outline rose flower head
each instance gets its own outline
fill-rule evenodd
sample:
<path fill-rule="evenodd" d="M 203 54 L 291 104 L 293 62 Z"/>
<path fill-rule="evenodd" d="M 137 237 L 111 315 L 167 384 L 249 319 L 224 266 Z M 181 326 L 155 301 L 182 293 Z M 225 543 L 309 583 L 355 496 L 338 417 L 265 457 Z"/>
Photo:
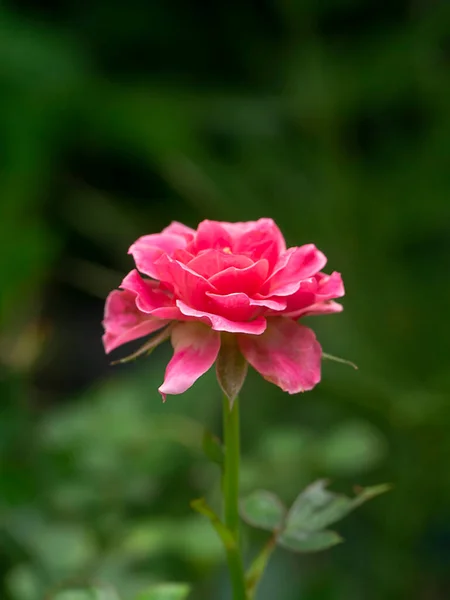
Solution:
<path fill-rule="evenodd" d="M 291 394 L 312 389 L 320 380 L 322 349 L 313 331 L 299 322 L 303 316 L 341 312 L 342 305 L 333 301 L 345 294 L 340 273 L 325 274 L 321 271 L 326 263 L 326 256 L 312 244 L 288 248 L 278 227 L 271 219 L 263 218 L 256 221 L 232 223 L 204 220 L 195 230 L 175 221 L 159 234 L 144 235 L 128 249 L 137 266 L 124 279 L 119 290 L 112 291 L 106 300 L 103 343 L 107 353 L 126 343 L 150 334 L 155 334 L 142 350 L 150 350 L 166 338 L 171 337 L 174 354 L 167 367 L 164 381 L 159 390 L 162 395 L 183 393 L 218 360 L 222 367 L 218 371 L 231 373 L 231 379 L 238 377 L 233 363 L 241 362 L 242 383 L 245 376 L 245 369 L 248 363 L 265 378 Z M 218 377 L 223 388 L 223 376 Z"/>

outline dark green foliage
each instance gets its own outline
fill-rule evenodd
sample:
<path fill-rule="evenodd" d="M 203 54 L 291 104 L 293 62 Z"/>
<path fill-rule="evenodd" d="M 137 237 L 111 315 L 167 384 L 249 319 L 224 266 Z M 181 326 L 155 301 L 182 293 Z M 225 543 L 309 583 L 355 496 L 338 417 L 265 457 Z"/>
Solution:
<path fill-rule="evenodd" d="M 9 2 L 0 8 L 0 599 L 40 600 L 60 583 L 109 586 L 125 600 L 161 581 L 192 582 L 192 598 L 225 600 L 227 591 L 222 577 L 223 551 L 207 520 L 191 511 L 189 500 L 207 494 L 209 505 L 219 504 L 219 472 L 201 453 L 204 427 L 220 432 L 221 396 L 213 371 L 182 397 L 169 398 L 163 406 L 157 391 L 171 350 L 168 343 L 131 364 L 109 367 L 110 361 L 130 354 L 137 346 L 104 358 L 100 342 L 103 299 L 133 266 L 126 249 L 141 234 L 158 231 L 174 218 L 194 226 L 202 218 L 240 220 L 269 216 L 276 219 L 291 245 L 314 241 L 329 257 L 328 270 L 342 271 L 347 291 L 344 314 L 310 319 L 326 352 L 355 361 L 358 371 L 324 360 L 322 384 L 312 392 L 291 398 L 250 372 L 241 395 L 244 464 L 242 475 L 242 495 L 266 487 L 292 503 L 299 490 L 317 478 L 331 477 L 337 490 L 389 480 L 395 491 L 360 508 L 338 526 L 346 542 L 331 552 L 307 557 L 276 552 L 257 592 L 257 600 L 398 600 L 447 598 L 450 524 L 450 390 L 448 305 L 450 297 L 450 154 L 449 2 L 299 1 L 201 4 L 182 1 Z M 249 554 L 260 549 L 262 532 L 251 532 Z"/>

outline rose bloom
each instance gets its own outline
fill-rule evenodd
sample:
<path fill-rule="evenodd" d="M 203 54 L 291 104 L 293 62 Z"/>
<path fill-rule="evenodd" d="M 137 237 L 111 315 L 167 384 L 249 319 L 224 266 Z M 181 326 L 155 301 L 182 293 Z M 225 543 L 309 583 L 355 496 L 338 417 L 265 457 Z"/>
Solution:
<path fill-rule="evenodd" d="M 120 286 L 108 296 L 105 309 L 103 342 L 107 353 L 128 342 L 161 330 L 157 342 L 170 336 L 175 353 L 167 366 L 164 381 L 159 390 L 162 395 L 182 393 L 213 365 L 217 358 L 224 335 L 232 334 L 243 357 L 266 379 L 292 394 L 311 389 L 320 381 L 322 350 L 313 331 L 298 322 L 303 316 L 340 312 L 343 307 L 332 300 L 345 295 L 340 273 L 325 274 L 321 271 L 327 259 L 313 244 L 287 248 L 282 234 L 272 219 L 262 218 L 257 221 L 235 223 L 204 221 L 195 230 L 175 221 L 160 233 L 142 236 L 129 249 L 137 268 L 127 275 Z"/>

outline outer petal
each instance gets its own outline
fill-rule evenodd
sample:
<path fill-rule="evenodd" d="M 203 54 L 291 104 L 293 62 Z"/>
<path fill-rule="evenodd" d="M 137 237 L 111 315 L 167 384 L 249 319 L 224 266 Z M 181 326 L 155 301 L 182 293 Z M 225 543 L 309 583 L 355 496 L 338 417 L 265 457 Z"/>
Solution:
<path fill-rule="evenodd" d="M 320 272 L 316 277 L 318 285 L 316 294 L 318 299 L 327 300 L 341 297 L 345 295 L 345 290 L 341 275 L 339 272 L 333 272 L 330 276 Z"/>
<path fill-rule="evenodd" d="M 125 277 L 120 286 L 123 289 L 128 290 L 134 293 L 136 297 L 136 307 L 143 312 L 160 319 L 177 320 L 182 316 L 178 308 L 176 307 L 173 295 L 166 291 L 161 289 L 159 283 L 151 280 L 144 280 L 136 270 L 133 270 Z"/>
<path fill-rule="evenodd" d="M 123 291 L 115 290 L 109 294 L 106 301 L 105 310 L 105 314 L 103 324 L 105 331 L 103 338 L 103 342 L 106 353 L 110 352 L 121 345 L 149 334 L 160 329 L 166 325 L 169 321 L 154 318 L 142 312 L 137 308 L 135 300 L 135 294 L 129 291 Z"/>
<path fill-rule="evenodd" d="M 266 327 L 266 320 L 262 317 L 258 317 L 251 321 L 246 322 L 242 321 L 234 321 L 224 317 L 204 311 L 194 309 L 183 302 L 177 299 L 176 303 L 182 314 L 186 316 L 195 318 L 204 323 L 209 324 L 214 331 L 224 331 L 232 333 L 244 333 L 256 335 L 259 335 L 265 331 Z"/>
<path fill-rule="evenodd" d="M 220 348 L 220 334 L 200 323 L 189 322 L 175 325 L 172 331 L 172 344 L 174 348 L 174 355 L 166 369 L 164 383 L 160 386 L 159 390 L 165 401 L 166 394 L 180 394 L 187 390 L 202 375 L 212 366 L 216 359 Z"/>
<path fill-rule="evenodd" d="M 147 235 L 140 238 L 130 247 L 128 253 L 132 255 L 135 261 L 137 268 L 143 273 L 153 278 L 157 279 L 157 273 L 155 269 L 155 261 L 163 255 L 167 253 L 170 257 L 177 249 L 185 249 L 187 242 L 185 235 L 162 232 L 164 233 Z"/>
<path fill-rule="evenodd" d="M 273 274 L 266 283 L 261 293 L 285 296 L 293 294 L 299 289 L 301 281 L 317 274 L 325 265 L 327 261 L 325 255 L 321 252 L 312 244 L 308 244 L 297 248 L 291 248 L 281 256 Z"/>
<path fill-rule="evenodd" d="M 132 270 L 124 279 L 119 288 L 133 292 L 136 297 L 136 306 L 142 311 L 151 314 L 154 309 L 164 307 L 175 306 L 174 301 L 170 294 L 166 291 L 160 289 L 158 282 L 143 279 L 137 270 Z"/>
<path fill-rule="evenodd" d="M 324 314 L 330 314 L 342 312 L 344 307 L 339 303 L 331 301 L 327 301 L 311 305 L 299 313 L 295 318 L 298 318 L 304 316 L 316 316 Z"/>
<path fill-rule="evenodd" d="M 267 330 L 259 337 L 242 335 L 237 339 L 243 354 L 248 361 L 264 378 L 278 386 L 283 390 L 292 394 L 312 389 L 320 380 L 321 374 L 321 362 L 322 350 L 312 330 L 288 318 L 275 317 L 268 320 Z"/>
<path fill-rule="evenodd" d="M 308 280 L 303 281 L 298 291 L 287 299 L 287 306 L 285 311 L 285 315 L 297 318 L 305 314 L 319 314 L 335 312 L 339 312 L 343 309 L 341 305 L 330 301 L 336 298 L 344 296 L 345 292 L 341 276 L 338 272 L 333 272 L 330 276 L 323 273 L 319 273 L 314 277 Z"/>
<path fill-rule="evenodd" d="M 184 237 L 187 242 L 191 242 L 195 235 L 195 230 L 183 224 L 173 220 L 173 222 L 161 232 L 164 234 L 172 234 Z"/>

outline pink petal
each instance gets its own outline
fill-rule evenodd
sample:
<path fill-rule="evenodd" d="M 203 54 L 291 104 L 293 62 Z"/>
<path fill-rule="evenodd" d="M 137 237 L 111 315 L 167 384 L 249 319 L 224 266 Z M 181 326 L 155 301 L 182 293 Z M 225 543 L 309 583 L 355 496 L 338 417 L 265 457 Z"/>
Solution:
<path fill-rule="evenodd" d="M 305 314 L 321 314 L 335 312 L 340 312 L 343 308 L 338 304 L 329 301 L 345 295 L 345 291 L 340 273 L 334 272 L 330 275 L 320 273 L 309 279 L 302 282 L 300 288 L 296 293 L 287 298 L 287 306 L 285 311 L 285 315 L 297 318 Z M 325 305 L 323 309 L 318 308 L 321 304 Z"/>
<path fill-rule="evenodd" d="M 156 260 L 165 254 L 171 255 L 178 249 L 182 249 L 186 247 L 187 243 L 186 236 L 172 233 L 162 233 L 160 234 L 153 234 L 144 236 L 138 239 L 130 248 L 128 253 L 132 255 L 139 271 L 155 279 L 158 279 L 155 267 Z"/>
<path fill-rule="evenodd" d="M 182 314 L 189 317 L 193 317 L 211 326 L 214 331 L 225 331 L 233 333 L 246 333 L 256 335 L 263 333 L 266 328 L 266 320 L 262 317 L 258 317 L 251 321 L 236 321 L 214 314 L 205 311 L 197 310 L 189 306 L 182 301 L 177 300 L 176 303 Z"/>
<path fill-rule="evenodd" d="M 168 320 L 185 320 L 182 314 L 176 305 L 175 306 L 171 306 L 156 308 L 151 312 L 151 316 L 156 318 Z"/>
<path fill-rule="evenodd" d="M 200 323 L 189 322 L 177 324 L 173 327 L 171 340 L 174 348 L 174 354 L 166 369 L 164 383 L 160 386 L 159 391 L 165 400 L 166 394 L 180 394 L 189 389 L 199 377 L 208 371 L 215 361 L 220 350 L 220 334 Z"/>
<path fill-rule="evenodd" d="M 254 263 L 249 257 L 226 253 L 220 250 L 213 250 L 206 250 L 202 252 L 186 264 L 190 267 L 189 268 L 201 275 L 207 279 L 230 267 L 241 268 L 245 268 L 250 266 Z"/>
<path fill-rule="evenodd" d="M 311 291 L 311 286 L 308 280 L 301 283 L 300 287 L 294 294 L 285 297 L 286 301 L 286 308 L 283 315 L 293 317 L 298 313 L 315 303 L 316 299 L 314 291 Z"/>
<path fill-rule="evenodd" d="M 231 248 L 231 238 L 219 222 L 206 220 L 199 224 L 194 241 L 188 246 L 188 250 L 196 254 L 204 250 Z"/>
<path fill-rule="evenodd" d="M 144 280 L 137 270 L 133 270 L 125 277 L 120 286 L 122 289 L 130 291 L 134 293 L 136 297 L 136 307 L 143 312 L 161 319 L 176 320 L 182 316 L 176 305 L 172 294 L 160 288 L 160 283 L 152 280 Z"/>
<path fill-rule="evenodd" d="M 291 295 L 299 289 L 301 281 L 317 274 L 325 265 L 327 260 L 324 254 L 317 249 L 313 244 L 309 244 L 296 248 L 290 248 L 281 256 L 272 276 L 267 281 L 261 293 L 283 296 Z"/>
<path fill-rule="evenodd" d="M 343 311 L 343 306 L 336 302 L 332 301 L 328 301 L 311 305 L 298 313 L 295 318 L 306 316 L 318 316 L 324 314 L 328 314 L 339 313 Z"/>
<path fill-rule="evenodd" d="M 262 259 L 245 268 L 238 269 L 234 267 L 230 267 L 219 273 L 211 277 L 208 281 L 214 286 L 215 290 L 223 294 L 241 292 L 251 296 L 259 292 L 263 285 L 269 271 L 269 264 L 267 260 Z"/>
<path fill-rule="evenodd" d="M 161 281 L 171 285 L 173 289 L 175 297 L 181 299 L 187 303 L 200 309 L 205 305 L 205 293 L 208 291 L 215 292 L 215 287 L 203 277 L 194 271 L 188 266 L 166 255 L 162 255 L 155 263 L 155 269 L 157 276 Z"/>
<path fill-rule="evenodd" d="M 188 264 L 194 257 L 194 255 L 186 250 L 184 249 L 178 249 L 173 253 L 172 257 L 176 260 L 184 264 Z"/>
<path fill-rule="evenodd" d="M 184 237 L 188 243 L 189 242 L 192 241 L 195 235 L 195 230 L 183 224 L 176 221 L 173 221 L 170 225 L 163 229 L 162 234 L 172 234 Z"/>
<path fill-rule="evenodd" d="M 206 294 L 210 300 L 208 308 L 212 313 L 219 315 L 234 321 L 248 321 L 265 312 L 265 308 L 277 311 L 283 310 L 286 306 L 286 302 L 282 302 L 268 299 L 257 299 L 249 298 L 245 293 L 235 293 L 223 295 L 207 292 Z"/>
<path fill-rule="evenodd" d="M 221 295 L 207 292 L 208 300 L 208 310 L 212 313 L 224 317 L 233 321 L 249 321 L 253 317 L 257 316 L 255 308 L 251 307 L 249 297 L 243 293 L 234 293 L 226 295 Z"/>
<path fill-rule="evenodd" d="M 174 301 L 167 292 L 159 289 L 159 283 L 151 280 L 144 280 L 137 270 L 132 270 L 124 279 L 119 288 L 133 292 L 136 297 L 136 304 L 139 309 L 144 312 L 150 313 L 155 309 L 163 306 L 174 305 Z"/>
<path fill-rule="evenodd" d="M 288 318 L 275 317 L 268 320 L 267 329 L 260 337 L 239 335 L 238 339 L 239 345 L 243 354 L 248 361 L 264 378 L 278 386 L 283 390 L 292 394 L 312 389 L 320 380 L 321 374 L 321 362 L 322 350 L 312 330 Z"/>
<path fill-rule="evenodd" d="M 271 267 L 275 265 L 280 255 L 286 251 L 286 246 L 284 238 L 281 232 L 273 220 L 268 218 L 262 218 L 257 221 L 240 223 L 221 223 L 222 227 L 229 233 L 232 239 L 232 252 L 238 254 L 244 254 L 250 257 L 254 260 L 267 259 Z"/>
<path fill-rule="evenodd" d="M 103 325 L 105 332 L 103 339 L 103 343 L 107 354 L 121 345 L 149 334 L 160 329 L 166 325 L 169 321 L 154 318 L 142 312 L 137 308 L 135 300 L 135 294 L 129 291 L 123 291 L 115 290 L 109 294 L 106 301 Z"/>
<path fill-rule="evenodd" d="M 330 276 L 323 273 L 318 273 L 316 277 L 318 285 L 316 295 L 323 300 L 327 300 L 341 297 L 345 295 L 345 290 L 341 275 L 339 272 L 333 272 Z"/>

